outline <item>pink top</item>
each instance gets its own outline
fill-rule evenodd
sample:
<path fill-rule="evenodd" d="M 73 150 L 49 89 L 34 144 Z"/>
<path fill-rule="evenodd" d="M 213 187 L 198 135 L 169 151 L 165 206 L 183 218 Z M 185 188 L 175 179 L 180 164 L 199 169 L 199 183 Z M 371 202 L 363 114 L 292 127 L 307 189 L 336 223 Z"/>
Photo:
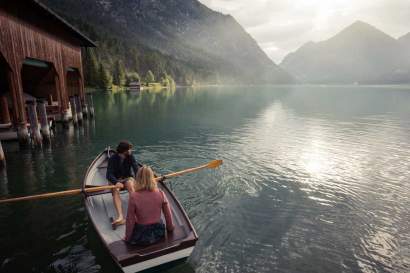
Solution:
<path fill-rule="evenodd" d="M 170 209 L 167 198 L 163 192 L 157 189 L 158 190 L 150 191 L 144 190 L 135 192 L 130 194 L 130 195 L 126 220 L 126 225 L 125 240 L 129 240 L 132 234 L 134 226 L 136 223 L 145 225 L 157 223 L 160 221 L 161 215 L 161 211 L 163 212 L 165 217 L 167 230 L 172 231 L 174 227 Z"/>

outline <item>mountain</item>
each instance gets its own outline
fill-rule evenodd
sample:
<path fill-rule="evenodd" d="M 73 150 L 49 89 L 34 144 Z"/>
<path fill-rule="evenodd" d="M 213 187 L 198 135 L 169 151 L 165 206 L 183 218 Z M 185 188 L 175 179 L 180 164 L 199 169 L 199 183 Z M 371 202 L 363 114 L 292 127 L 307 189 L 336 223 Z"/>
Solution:
<path fill-rule="evenodd" d="M 133 65 L 128 62 L 131 58 L 121 51 L 132 49 L 141 58 L 140 63 L 144 63 L 145 54 L 154 55 L 161 60 L 163 69 L 168 69 L 167 73 L 184 75 L 172 75 L 181 81 L 180 77 L 190 75 L 194 80 L 209 82 L 280 83 L 289 82 L 292 78 L 269 59 L 267 55 L 261 50 L 255 41 L 236 21 L 232 16 L 219 13 L 208 8 L 196 0 L 169 0 L 165 1 L 157 0 L 43 0 L 41 1 L 54 10 L 92 38 L 97 39 L 97 43 L 103 45 L 100 50 L 108 49 L 122 59 L 129 70 Z M 112 43 L 118 44 L 117 49 L 112 49 Z M 147 71 L 136 71 L 143 74 Z"/>
<path fill-rule="evenodd" d="M 304 45 L 296 51 L 287 55 L 280 65 L 285 70 L 292 74 L 298 80 L 302 82 L 313 83 L 324 83 L 347 84 L 355 83 L 370 84 L 397 83 L 406 83 L 410 82 L 410 75 L 405 56 L 410 51 L 408 46 L 406 49 L 402 44 L 409 41 L 409 37 L 403 37 L 401 42 L 370 25 L 361 21 L 357 21 L 344 29 L 336 35 L 327 40 L 315 43 L 311 42 Z"/>
<path fill-rule="evenodd" d="M 404 46 L 410 46 L 410 32 L 398 38 L 398 41 Z"/>

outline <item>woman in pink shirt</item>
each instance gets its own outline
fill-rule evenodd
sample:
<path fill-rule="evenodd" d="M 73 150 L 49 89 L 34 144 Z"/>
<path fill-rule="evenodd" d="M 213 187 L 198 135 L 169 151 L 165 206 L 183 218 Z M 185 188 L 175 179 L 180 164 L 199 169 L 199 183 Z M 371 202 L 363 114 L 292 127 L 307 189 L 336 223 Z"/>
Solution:
<path fill-rule="evenodd" d="M 148 245 L 156 242 L 165 236 L 165 229 L 169 232 L 173 231 L 174 227 L 170 208 L 166 196 L 162 191 L 158 189 L 156 180 L 151 167 L 144 166 L 138 169 L 136 180 L 136 192 L 130 193 L 126 222 L 125 241 L 132 245 Z M 161 220 L 161 212 L 163 212 L 166 223 L 166 229 Z"/>

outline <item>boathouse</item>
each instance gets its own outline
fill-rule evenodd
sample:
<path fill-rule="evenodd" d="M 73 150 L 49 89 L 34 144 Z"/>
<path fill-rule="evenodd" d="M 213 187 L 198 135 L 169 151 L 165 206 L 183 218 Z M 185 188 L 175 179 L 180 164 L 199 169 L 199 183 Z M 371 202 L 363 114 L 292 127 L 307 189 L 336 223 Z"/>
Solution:
<path fill-rule="evenodd" d="M 66 122 L 72 117 L 72 108 L 87 112 L 87 106 L 84 89 L 81 51 L 81 47 L 95 47 L 94 43 L 63 19 L 37 0 L 0 0 L 0 133 L 8 131 L 11 135 L 3 134 L 3 138 L 13 138 L 13 134 L 22 142 L 27 142 L 31 131 L 30 124 L 34 117 L 35 122 L 40 119 L 39 113 L 41 109 L 40 104 L 44 105 L 49 119 Z M 72 103 L 70 105 L 70 98 L 74 98 Z M 29 107 L 34 104 L 38 107 Z M 77 105 L 71 105 L 77 101 Z"/>

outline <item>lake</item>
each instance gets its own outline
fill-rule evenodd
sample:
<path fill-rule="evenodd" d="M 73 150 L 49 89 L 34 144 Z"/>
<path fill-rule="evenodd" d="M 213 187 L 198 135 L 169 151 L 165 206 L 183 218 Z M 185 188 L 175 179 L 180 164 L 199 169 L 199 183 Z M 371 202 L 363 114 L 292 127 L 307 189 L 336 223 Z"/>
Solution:
<path fill-rule="evenodd" d="M 0 173 L 0 194 L 2 198 L 79 188 L 87 167 L 98 153 L 108 146 L 114 147 L 121 139 L 129 139 L 135 146 L 135 156 L 140 161 L 153 166 L 156 171 L 162 174 L 202 164 L 214 159 L 224 159 L 224 165 L 216 170 L 208 170 L 169 180 L 171 187 L 185 208 L 201 238 L 188 262 L 165 268 L 161 272 L 173 273 L 180 272 L 284 272 L 288 273 L 369 272 L 410 273 L 410 87 L 377 86 L 373 87 L 276 86 L 272 87 L 208 87 L 151 93 L 145 91 L 138 95 L 123 93 L 112 94 L 101 92 L 94 95 L 96 118 L 85 122 L 80 129 L 70 128 L 66 131 L 59 127 L 51 145 L 38 149 L 20 149 L 17 143 L 3 143 L 7 159 L 7 170 Z M 119 272 L 104 249 L 88 219 L 80 196 L 0 205 L 0 272 Z"/>

